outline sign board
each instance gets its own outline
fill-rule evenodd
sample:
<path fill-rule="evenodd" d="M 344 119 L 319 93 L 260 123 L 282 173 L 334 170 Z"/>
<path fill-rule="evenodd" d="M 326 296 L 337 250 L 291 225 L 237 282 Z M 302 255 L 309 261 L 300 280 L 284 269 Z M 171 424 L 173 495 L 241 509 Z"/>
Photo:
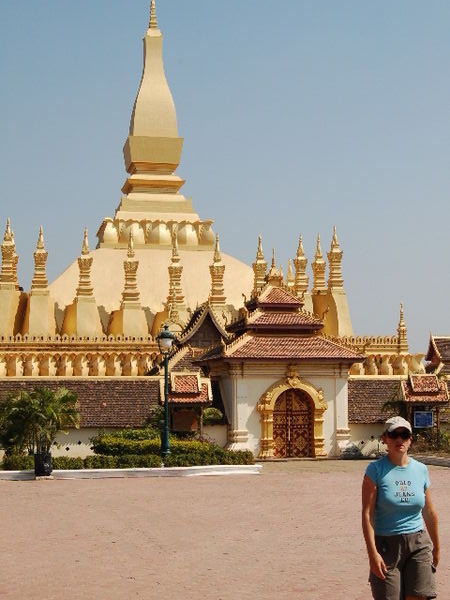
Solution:
<path fill-rule="evenodd" d="M 414 428 L 428 428 L 433 427 L 433 411 L 429 410 L 430 411 L 414 411 Z"/>

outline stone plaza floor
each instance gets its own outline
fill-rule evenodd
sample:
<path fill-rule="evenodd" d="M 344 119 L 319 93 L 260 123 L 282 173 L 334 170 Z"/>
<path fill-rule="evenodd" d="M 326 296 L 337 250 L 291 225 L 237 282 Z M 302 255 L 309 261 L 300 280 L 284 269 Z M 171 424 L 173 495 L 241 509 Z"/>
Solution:
<path fill-rule="evenodd" d="M 26 482 L 0 481 L 0 495 L 2 538 L 0 596 L 1 600 L 117 600 L 122 599 L 289 600 L 370 600 L 367 581 L 368 567 L 360 526 L 360 485 L 367 461 L 295 461 L 265 464 L 262 475 L 237 475 L 218 477 L 30 481 Z M 434 499 L 440 517 L 442 544 L 442 561 L 439 567 L 439 599 L 450 599 L 450 469 L 430 466 Z"/>

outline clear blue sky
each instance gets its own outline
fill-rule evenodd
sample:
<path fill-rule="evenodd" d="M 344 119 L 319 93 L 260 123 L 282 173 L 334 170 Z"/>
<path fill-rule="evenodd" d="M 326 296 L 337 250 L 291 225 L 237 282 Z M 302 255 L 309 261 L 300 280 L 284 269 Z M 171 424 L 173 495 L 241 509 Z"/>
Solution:
<path fill-rule="evenodd" d="M 450 2 L 446 0 L 339 0 L 232 0 L 158 0 L 158 20 L 165 37 L 165 71 L 176 102 L 180 134 L 186 139 L 179 174 L 187 179 L 184 189 L 202 218 L 213 218 L 224 251 L 250 263 L 254 257 L 259 232 L 268 257 L 274 245 L 284 270 L 302 232 L 308 258 L 312 259 L 316 235 L 319 231 L 327 251 L 335 223 L 344 253 L 344 275 L 355 334 L 395 334 L 400 300 L 404 302 L 412 351 L 426 351 L 429 332 L 449 334 L 450 256 L 448 237 L 450 182 Z M 1 78 L 0 110 L 1 222 L 11 217 L 18 247 L 21 284 L 28 290 L 32 273 L 32 256 L 40 223 L 44 226 L 51 280 L 79 255 L 84 225 L 89 228 L 92 247 L 101 218 L 114 215 L 124 178 L 122 151 L 142 67 L 142 41 L 148 20 L 148 0 L 0 0 Z"/>

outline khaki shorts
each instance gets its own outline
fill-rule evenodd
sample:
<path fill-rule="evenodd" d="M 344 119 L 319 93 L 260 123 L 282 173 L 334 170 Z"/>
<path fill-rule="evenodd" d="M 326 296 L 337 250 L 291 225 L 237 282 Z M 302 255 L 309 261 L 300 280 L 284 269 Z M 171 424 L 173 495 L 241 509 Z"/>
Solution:
<path fill-rule="evenodd" d="M 434 568 L 432 564 L 432 544 L 427 531 L 421 531 L 416 533 L 387 536 L 375 536 L 376 547 L 383 559 L 388 570 L 385 581 L 379 578 L 370 571 L 369 579 L 374 600 L 401 600 L 406 596 L 417 596 L 432 599 L 436 598 Z"/>

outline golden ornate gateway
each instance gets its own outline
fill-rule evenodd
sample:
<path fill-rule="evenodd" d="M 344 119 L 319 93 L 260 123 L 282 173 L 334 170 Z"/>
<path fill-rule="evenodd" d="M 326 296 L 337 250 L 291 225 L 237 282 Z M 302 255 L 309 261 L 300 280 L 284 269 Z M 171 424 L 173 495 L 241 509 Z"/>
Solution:
<path fill-rule="evenodd" d="M 327 456 L 324 448 L 323 425 L 323 415 L 327 407 L 322 390 L 316 388 L 310 383 L 299 377 L 296 366 L 288 364 L 285 378 L 274 383 L 261 397 L 258 403 L 257 408 L 261 415 L 261 437 L 259 458 L 269 458 L 282 455 L 275 453 L 280 452 L 276 438 L 280 438 L 281 434 L 277 432 L 278 427 L 276 414 L 278 403 L 278 399 L 283 397 L 285 392 L 298 393 L 295 397 L 309 401 L 310 410 L 309 417 L 310 439 L 309 454 L 302 455 L 314 457 Z M 300 422 L 289 425 L 290 436 L 305 438 L 304 433 L 299 433 L 302 429 L 301 425 L 305 420 L 300 414 L 304 408 L 296 416 Z M 302 447 L 303 441 L 290 442 L 290 448 L 298 444 Z"/>
<path fill-rule="evenodd" d="M 273 435 L 274 457 L 307 457 L 314 456 L 313 441 L 313 431 L 312 400 L 306 393 L 300 390 L 290 389 L 282 393 L 276 401 L 273 416 Z"/>

